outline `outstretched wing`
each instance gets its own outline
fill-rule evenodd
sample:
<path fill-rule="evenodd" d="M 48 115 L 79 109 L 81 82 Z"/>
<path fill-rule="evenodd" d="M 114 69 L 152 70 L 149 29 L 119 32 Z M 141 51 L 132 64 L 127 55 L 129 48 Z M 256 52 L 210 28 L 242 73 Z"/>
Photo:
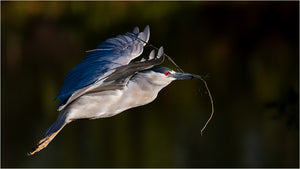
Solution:
<path fill-rule="evenodd" d="M 159 50 L 156 58 L 154 57 L 155 53 L 153 49 L 149 56 L 150 59 L 147 61 L 131 63 L 127 65 L 120 66 L 111 71 L 108 75 L 103 75 L 105 76 L 94 83 L 90 85 L 78 90 L 75 92 L 70 96 L 65 104 L 60 106 L 58 110 L 60 111 L 79 97 L 85 94 L 89 93 L 102 92 L 100 91 L 113 90 L 122 89 L 128 82 L 130 78 L 138 72 L 144 70 L 152 68 L 153 66 L 162 64 L 164 60 L 163 50 L 162 46 Z"/>
<path fill-rule="evenodd" d="M 146 26 L 143 32 L 139 32 L 138 27 L 134 28 L 133 32 L 128 32 L 124 35 L 119 35 L 114 38 L 108 39 L 100 44 L 96 49 L 90 51 L 86 58 L 70 71 L 67 75 L 64 83 L 56 98 L 55 99 L 59 98 L 61 100 L 59 106 L 61 106 L 66 103 L 69 97 L 76 91 L 96 82 L 99 78 L 100 80 L 106 73 L 115 68 L 123 65 L 127 65 L 130 61 L 142 54 L 144 45 L 145 46 L 145 42 L 148 42 L 150 35 L 150 31 L 149 26 Z"/>

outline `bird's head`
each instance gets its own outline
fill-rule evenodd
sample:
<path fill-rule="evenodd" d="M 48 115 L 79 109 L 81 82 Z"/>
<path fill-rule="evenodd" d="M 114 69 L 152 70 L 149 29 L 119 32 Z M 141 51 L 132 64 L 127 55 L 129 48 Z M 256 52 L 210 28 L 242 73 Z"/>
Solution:
<path fill-rule="evenodd" d="M 177 80 L 183 80 L 196 78 L 194 77 L 197 75 L 186 73 L 177 72 L 166 67 L 158 66 L 154 66 L 153 68 L 146 70 L 142 72 L 144 78 L 146 78 L 148 82 L 149 82 L 153 85 L 156 85 L 164 87 L 171 83 L 172 81 Z"/>

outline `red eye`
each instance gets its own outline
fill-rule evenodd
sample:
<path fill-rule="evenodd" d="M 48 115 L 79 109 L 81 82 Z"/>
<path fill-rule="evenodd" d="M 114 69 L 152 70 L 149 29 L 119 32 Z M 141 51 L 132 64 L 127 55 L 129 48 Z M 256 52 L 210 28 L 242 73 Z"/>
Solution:
<path fill-rule="evenodd" d="M 167 76 L 171 73 L 168 71 L 166 71 L 165 74 Z"/>

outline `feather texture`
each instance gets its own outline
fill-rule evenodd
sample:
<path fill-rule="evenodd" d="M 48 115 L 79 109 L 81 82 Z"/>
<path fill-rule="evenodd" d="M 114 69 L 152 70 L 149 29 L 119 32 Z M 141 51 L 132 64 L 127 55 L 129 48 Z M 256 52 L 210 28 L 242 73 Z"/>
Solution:
<path fill-rule="evenodd" d="M 143 47 L 145 46 L 145 41 L 147 42 L 149 40 L 150 34 L 149 26 L 146 26 L 143 32 L 139 32 L 138 27 L 134 28 L 133 32 L 122 35 L 118 35 L 117 37 L 108 39 L 100 44 L 96 49 L 90 51 L 86 58 L 70 71 L 67 75 L 64 83 L 56 98 L 54 99 L 60 99 L 60 106 L 64 105 L 67 101 L 76 91 L 94 83 L 99 79 L 103 78 L 104 74 L 118 67 L 123 65 L 127 65 L 130 61 L 141 55 L 143 51 Z"/>
<path fill-rule="evenodd" d="M 66 106 L 70 104 L 76 99 L 85 94 L 95 92 L 99 92 L 103 91 L 112 90 L 123 89 L 123 87 L 127 84 L 128 80 L 138 72 L 141 71 L 152 68 L 153 66 L 162 64 L 164 60 L 163 50 L 162 46 L 156 57 L 146 61 L 142 62 L 131 63 L 127 65 L 123 65 L 116 68 L 107 72 L 99 79 L 94 83 L 78 90 L 71 95 L 68 99 L 65 104 L 59 106 L 58 111 L 62 111 Z M 154 55 L 154 49 L 150 54 L 150 55 Z"/>

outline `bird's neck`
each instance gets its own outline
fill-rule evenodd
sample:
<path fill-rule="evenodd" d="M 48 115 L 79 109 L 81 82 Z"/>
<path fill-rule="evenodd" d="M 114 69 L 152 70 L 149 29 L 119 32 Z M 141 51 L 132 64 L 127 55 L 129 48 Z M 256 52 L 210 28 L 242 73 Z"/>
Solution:
<path fill-rule="evenodd" d="M 126 92 L 126 98 L 132 102 L 132 105 L 139 106 L 147 104 L 153 101 L 157 96 L 159 92 L 162 88 L 166 86 L 167 85 L 162 86 L 164 85 L 152 84 L 152 82 L 148 79 L 143 77 L 135 76 L 133 79 L 128 82 Z"/>
<path fill-rule="evenodd" d="M 135 87 L 132 89 L 137 89 L 141 91 L 141 92 L 145 92 L 149 94 L 152 93 L 157 95 L 157 94 L 162 88 L 166 87 L 169 83 L 155 83 L 153 80 L 153 78 L 146 76 L 148 75 L 136 74 L 133 79 L 129 81 L 128 87 L 129 86 L 132 84 Z"/>

